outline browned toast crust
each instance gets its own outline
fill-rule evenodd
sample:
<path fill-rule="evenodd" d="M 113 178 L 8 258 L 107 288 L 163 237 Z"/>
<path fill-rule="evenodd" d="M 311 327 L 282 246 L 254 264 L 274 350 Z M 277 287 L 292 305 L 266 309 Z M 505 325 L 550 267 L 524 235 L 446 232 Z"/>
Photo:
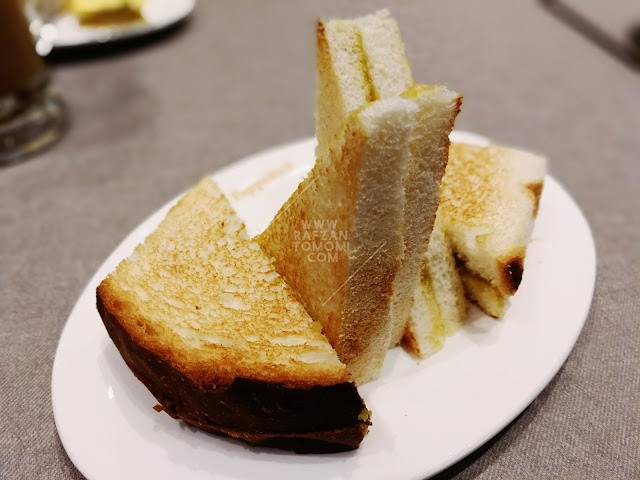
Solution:
<path fill-rule="evenodd" d="M 169 415 L 211 432 L 223 434 L 243 440 L 251 444 L 288 449 L 300 453 L 326 453 L 356 449 L 367 432 L 370 424 L 367 411 L 353 383 L 348 382 L 327 386 L 315 386 L 308 388 L 290 388 L 278 383 L 261 382 L 240 378 L 235 379 L 230 385 L 217 388 L 203 384 L 197 385 L 183 373 L 169 365 L 160 355 L 143 347 L 132 338 L 116 317 L 109 312 L 98 293 L 97 298 L 97 308 L 109 335 L 128 366 L 139 380 L 146 386 Z"/>
<path fill-rule="evenodd" d="M 540 182 L 534 182 L 526 184 L 525 186 L 533 197 L 534 207 L 533 216 L 536 218 L 539 207 L 540 200 L 544 184 L 541 180 Z"/>
<path fill-rule="evenodd" d="M 522 247 L 515 248 L 507 254 L 497 259 L 502 278 L 498 288 L 502 294 L 509 296 L 514 295 L 518 289 L 522 279 L 524 268 L 524 261 L 526 253 L 526 247 L 522 246 Z"/>

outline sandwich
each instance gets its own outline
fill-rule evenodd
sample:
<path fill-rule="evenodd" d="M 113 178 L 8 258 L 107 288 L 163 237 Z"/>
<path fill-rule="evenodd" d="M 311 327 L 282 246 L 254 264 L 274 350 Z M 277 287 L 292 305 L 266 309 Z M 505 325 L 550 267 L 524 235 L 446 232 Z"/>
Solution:
<path fill-rule="evenodd" d="M 349 117 L 327 153 L 318 157 L 315 166 L 257 240 L 268 256 L 273 257 L 277 271 L 285 278 L 313 319 L 322 324 L 323 332 L 351 373 L 356 383 L 361 384 L 376 377 L 381 369 L 388 347 L 390 331 L 389 317 L 393 293 L 393 284 L 400 268 L 404 250 L 402 223 L 405 201 L 402 179 L 407 167 L 411 143 L 412 126 L 419 112 L 419 107 L 414 101 L 397 97 L 371 103 Z"/>
<path fill-rule="evenodd" d="M 410 315 L 414 288 L 420 277 L 421 263 L 429 244 L 439 202 L 440 183 L 448 160 L 449 138 L 456 117 L 460 110 L 461 96 L 443 87 L 427 87 L 415 85 L 403 92 L 402 96 L 414 98 L 420 106 L 420 113 L 413 128 L 413 141 L 411 147 L 409 166 L 403 179 L 404 191 L 406 200 L 403 215 L 404 254 L 401 269 L 394 285 L 394 296 L 391 313 L 391 330 L 389 348 L 394 347 L 400 343 L 411 319 Z"/>
<path fill-rule="evenodd" d="M 406 58 L 397 23 L 387 9 L 354 19 L 336 19 L 328 21 L 320 20 L 316 29 L 317 41 L 316 62 L 317 66 L 316 119 L 317 157 L 322 157 L 331 145 L 335 136 L 342 128 L 348 116 L 373 101 L 398 96 L 414 83 L 409 62 Z"/>
<path fill-rule="evenodd" d="M 97 307 L 107 331 L 130 369 L 159 402 L 157 409 L 208 431 L 232 436 L 253 444 L 290 449 L 299 452 L 332 452 L 356 448 L 368 431 L 369 415 L 346 367 L 289 287 L 257 244 L 249 239 L 244 225 L 214 182 L 206 178 L 189 191 L 170 211 L 155 231 L 97 287 Z"/>
<path fill-rule="evenodd" d="M 443 87 L 415 85 L 395 21 L 385 9 L 374 14 L 352 20 L 320 21 L 317 29 L 318 45 L 317 56 L 318 78 L 316 132 L 318 141 L 316 166 L 258 240 L 265 251 L 275 258 L 278 270 L 290 283 L 314 319 L 322 323 L 324 332 L 352 373 L 357 383 L 369 381 L 379 374 L 388 348 L 400 343 L 410 311 L 413 290 L 420 272 L 420 264 L 434 220 L 440 182 L 446 163 L 449 142 L 448 137 L 460 106 L 461 96 Z M 383 135 L 371 136 L 373 129 L 365 135 L 367 145 L 377 144 L 377 158 L 366 155 L 360 160 L 363 168 L 373 168 L 379 174 L 385 173 L 384 180 L 353 173 L 359 179 L 354 186 L 351 178 L 345 178 L 344 164 L 354 160 L 341 158 L 350 155 L 354 119 L 370 107 L 382 114 L 389 106 L 403 104 L 408 108 L 413 103 L 414 114 L 374 120 L 376 130 L 389 130 Z M 320 265 L 309 260 L 293 239 L 301 235 L 305 222 L 321 222 L 341 218 L 340 231 L 353 242 L 352 249 L 340 252 L 335 265 Z M 373 256 L 387 258 L 376 271 L 363 267 Z M 389 143 L 399 136 L 405 136 L 409 144 L 400 148 Z M 376 210 L 394 212 L 392 219 L 370 213 Z M 359 237 L 373 240 L 365 249 L 359 242 Z M 361 207 L 358 198 L 371 205 L 371 212 Z M 344 202 L 344 191 L 350 197 Z"/>
<path fill-rule="evenodd" d="M 317 32 L 317 57 L 318 79 L 316 126 L 318 165 L 292 198 L 304 193 L 309 202 L 305 203 L 295 200 L 299 209 L 279 213 L 272 224 L 258 240 L 265 250 L 276 259 L 276 266 L 296 291 L 313 317 L 321 322 L 328 337 L 359 383 L 375 378 L 381 369 L 386 351 L 383 345 L 387 341 L 387 349 L 400 343 L 410 313 L 413 289 L 418 280 L 421 259 L 426 249 L 437 206 L 439 186 L 446 162 L 449 143 L 448 137 L 460 108 L 461 96 L 443 87 L 415 85 L 399 34 L 398 25 L 386 9 L 352 20 L 319 21 Z M 361 311 L 359 298 L 336 298 L 335 309 L 328 309 L 321 296 L 311 294 L 317 279 L 317 266 L 309 265 L 299 269 L 298 262 L 307 263 L 299 256 L 292 256 L 291 248 L 282 247 L 298 234 L 300 226 L 291 220 L 295 216 L 317 220 L 318 203 L 340 191 L 340 187 L 329 184 L 325 191 L 307 191 L 319 173 L 335 168 L 343 161 L 334 153 L 340 150 L 340 136 L 344 134 L 344 125 L 351 117 L 376 101 L 400 98 L 411 100 L 418 108 L 411 121 L 402 127 L 409 132 L 410 144 L 405 169 L 393 171 L 394 182 L 401 174 L 401 186 L 396 188 L 393 199 L 401 210 L 399 227 L 379 229 L 379 241 L 390 247 L 397 241 L 397 229 L 401 228 L 402 246 L 393 250 L 399 260 L 393 268 L 391 296 L 379 294 L 380 309 L 369 319 L 342 319 L 343 315 L 352 315 Z M 359 280 L 343 273 L 358 270 L 358 263 L 353 263 L 354 267 L 342 267 L 343 275 L 334 280 L 334 288 L 338 287 L 348 278 L 356 284 Z M 354 238 L 361 236 L 356 230 L 348 233 Z M 389 201 L 380 196 L 378 204 Z M 394 239 L 384 239 L 389 231 Z M 345 210 L 340 215 L 353 215 Z M 363 190 L 370 187 L 361 183 Z"/>
<path fill-rule="evenodd" d="M 546 159 L 532 153 L 501 146 L 493 145 L 484 147 L 464 144 L 453 144 L 450 149 L 449 164 L 442 182 L 440 216 L 451 242 L 466 295 L 486 313 L 494 317 L 501 317 L 504 313 L 509 297 L 515 294 L 522 280 L 526 250 L 532 232 L 546 173 Z"/>
<path fill-rule="evenodd" d="M 502 146 L 491 145 L 486 147 L 453 143 L 450 148 L 448 165 L 442 180 L 439 205 L 434 228 L 421 268 L 421 278 L 414 295 L 415 300 L 403 342 L 409 350 L 421 357 L 429 356 L 439 349 L 447 336 L 455 332 L 467 318 L 467 299 L 473 302 L 485 313 L 496 318 L 503 317 L 509 302 L 509 297 L 515 294 L 522 280 L 526 252 L 537 212 L 546 170 L 546 160 L 535 154 Z"/>
<path fill-rule="evenodd" d="M 465 248 L 464 236 L 465 222 L 454 209 L 456 202 L 471 206 L 478 201 L 463 183 L 465 165 L 448 168 L 451 187 L 442 186 L 441 192 L 447 199 L 439 210 L 433 235 L 429 236 L 435 210 L 439 201 L 437 192 L 428 192 L 442 175 L 448 156 L 429 155 L 424 152 L 412 156 L 423 159 L 422 168 L 430 164 L 431 177 L 410 185 L 411 180 L 418 178 L 419 170 L 414 166 L 414 172 L 405 174 L 405 250 L 400 270 L 396 278 L 391 313 L 392 331 L 390 337 L 390 347 L 395 346 L 401 337 L 408 349 L 421 356 L 429 355 L 442 345 L 444 338 L 460 328 L 467 316 L 466 296 L 495 318 L 503 315 L 510 296 L 517 290 L 523 266 L 525 249 L 534 217 L 525 208 L 513 213 L 528 226 L 528 230 L 515 221 L 512 233 L 519 232 L 519 246 L 512 245 L 510 259 L 508 252 L 497 249 L 495 258 L 485 251 L 485 263 L 474 258 L 475 249 Z M 331 144 L 335 132 L 348 114 L 377 99 L 401 95 L 416 88 L 396 23 L 386 9 L 352 20 L 335 20 L 318 23 L 318 80 L 316 129 L 318 141 L 317 154 L 321 155 Z M 533 179 L 528 183 L 527 191 L 534 195 L 534 209 L 541 191 L 544 174 L 544 160 L 537 158 L 522 165 L 525 172 L 531 164 Z M 481 180 L 487 183 L 514 181 L 496 173 L 494 177 L 487 171 Z M 530 154 L 508 150 L 514 159 L 501 161 L 517 164 L 520 157 L 531 158 Z M 433 135 L 442 129 L 423 121 L 424 133 Z M 458 161 L 464 150 L 472 147 L 454 146 L 450 150 Z M 498 223 L 492 224 L 493 219 L 486 218 L 485 229 L 498 228 Z M 471 162 L 483 165 L 481 155 Z M 440 139 L 440 148 L 446 148 L 449 143 Z M 420 239 L 431 238 L 428 243 L 420 244 Z M 456 113 L 451 116 L 451 127 Z M 513 183 L 506 188 L 513 190 Z M 474 267 L 483 264 L 484 269 Z"/>
<path fill-rule="evenodd" d="M 415 84 L 396 21 L 386 9 L 351 20 L 320 21 L 317 30 L 317 59 L 318 81 L 316 119 L 317 155 L 321 156 L 331 145 L 336 132 L 349 114 L 378 99 L 398 96 L 409 97 L 423 94 L 421 116 L 414 128 L 415 143 L 403 181 L 405 198 L 403 240 L 405 244 L 401 266 L 394 282 L 394 293 L 390 313 L 389 349 L 402 341 L 409 350 L 421 356 L 433 353 L 441 346 L 446 332 L 450 334 L 458 328 L 466 314 L 466 302 L 449 243 L 440 225 L 430 253 L 426 253 L 438 206 L 440 183 L 447 162 L 449 142 L 448 137 L 460 107 L 461 97 L 445 88 L 419 86 Z"/>
<path fill-rule="evenodd" d="M 389 347 L 394 347 L 400 343 L 410 318 L 413 291 L 419 277 L 421 260 L 427 247 L 437 208 L 440 182 L 447 162 L 449 141 L 448 136 L 460 110 L 461 96 L 441 86 L 420 86 L 415 84 L 396 22 L 387 10 L 381 10 L 372 14 L 351 20 L 320 21 L 318 29 L 318 79 L 316 131 L 318 140 L 317 154 L 321 155 L 331 143 L 335 131 L 348 115 L 372 101 L 398 96 L 415 99 L 420 106 L 420 114 L 413 127 L 413 141 L 407 168 L 403 178 L 405 205 L 403 213 L 403 238 L 405 246 L 401 266 L 394 282 L 390 319 Z"/>

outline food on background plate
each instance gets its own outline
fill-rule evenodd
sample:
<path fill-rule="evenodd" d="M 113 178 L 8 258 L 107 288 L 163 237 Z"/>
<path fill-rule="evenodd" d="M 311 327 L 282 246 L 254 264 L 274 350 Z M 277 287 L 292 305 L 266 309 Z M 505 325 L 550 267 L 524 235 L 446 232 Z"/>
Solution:
<path fill-rule="evenodd" d="M 100 25 L 126 23 L 142 20 L 141 10 L 144 4 L 145 0 L 61 0 L 62 8 L 74 14 L 82 25 Z"/>
<path fill-rule="evenodd" d="M 320 324 L 312 320 L 259 246 L 248 238 L 244 225 L 213 181 L 206 178 L 187 193 L 171 210 L 157 229 L 101 283 L 97 290 L 98 309 L 110 336 L 131 370 L 147 387 L 168 414 L 204 429 L 229 435 L 255 444 L 285 448 L 300 452 L 331 452 L 356 448 L 368 431 L 369 415 L 345 367 L 321 331 Z"/>

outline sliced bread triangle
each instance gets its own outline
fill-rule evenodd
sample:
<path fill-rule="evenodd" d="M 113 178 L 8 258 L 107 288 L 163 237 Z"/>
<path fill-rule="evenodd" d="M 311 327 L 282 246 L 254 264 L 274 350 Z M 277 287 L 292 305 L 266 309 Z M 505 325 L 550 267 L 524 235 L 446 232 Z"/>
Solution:
<path fill-rule="evenodd" d="M 204 429 L 233 436 L 257 444 L 314 452 L 346 450 L 357 447 L 367 431 L 368 413 L 345 367 L 321 331 L 321 326 L 313 321 L 260 247 L 248 238 L 244 225 L 214 182 L 207 178 L 190 190 L 171 210 L 156 230 L 100 284 L 97 290 L 98 309 L 109 334 L 130 369 L 147 387 L 168 414 Z"/>
<path fill-rule="evenodd" d="M 322 324 L 323 331 L 359 384 L 375 378 L 381 370 L 390 337 L 390 314 L 394 280 L 401 265 L 404 248 L 402 225 L 405 198 L 402 181 L 409 157 L 412 128 L 419 109 L 413 100 L 393 98 L 374 102 L 350 116 L 328 153 L 318 158 L 313 169 L 257 240 L 266 253 L 274 258 L 276 267 L 292 287 L 311 316 Z"/>
<path fill-rule="evenodd" d="M 526 251 L 534 224 L 546 172 L 546 159 L 532 153 L 503 146 L 493 145 L 484 147 L 465 144 L 453 144 L 450 149 L 449 164 L 442 182 L 440 214 L 458 260 L 464 266 L 463 277 L 472 280 L 464 282 L 469 291 L 476 291 L 472 299 L 510 296 L 516 292 L 522 279 Z M 480 280 L 486 281 L 483 287 L 495 289 L 492 295 L 487 296 L 489 292 L 481 293 Z"/>

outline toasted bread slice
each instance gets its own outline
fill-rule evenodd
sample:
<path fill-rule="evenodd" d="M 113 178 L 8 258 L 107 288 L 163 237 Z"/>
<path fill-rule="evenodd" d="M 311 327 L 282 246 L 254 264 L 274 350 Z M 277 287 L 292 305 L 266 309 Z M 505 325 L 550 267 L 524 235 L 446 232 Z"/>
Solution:
<path fill-rule="evenodd" d="M 403 236 L 405 248 L 401 268 L 394 284 L 394 297 L 392 305 L 390 347 L 398 345 L 403 337 L 410 315 L 414 288 L 419 279 L 421 262 L 427 250 L 435 219 L 439 200 L 440 184 L 447 162 L 449 146 L 449 136 L 460 108 L 461 96 L 445 87 L 415 85 L 402 92 L 402 98 L 413 98 L 419 106 L 419 111 L 413 131 L 410 156 L 407 171 L 403 179 L 406 200 L 403 214 L 404 228 Z"/>
<path fill-rule="evenodd" d="M 446 166 L 449 142 L 448 137 L 460 110 L 461 96 L 441 86 L 415 86 L 396 22 L 386 9 L 373 14 L 351 20 L 334 20 L 318 23 L 318 96 L 316 126 L 318 141 L 317 154 L 321 155 L 329 148 L 337 130 L 350 113 L 359 109 L 371 101 L 399 96 L 414 99 L 420 108 L 420 114 L 413 128 L 411 151 L 407 170 L 403 180 L 406 201 L 403 213 L 405 247 L 401 267 L 394 283 L 394 296 L 391 313 L 390 347 L 396 346 L 402 339 L 411 309 L 414 287 L 418 280 L 421 259 L 426 250 L 438 203 L 439 185 Z"/>
<path fill-rule="evenodd" d="M 393 98 L 374 102 L 352 115 L 326 155 L 318 157 L 313 169 L 257 240 L 266 253 L 275 258 L 275 266 L 295 291 L 311 316 L 322 324 L 323 331 L 359 384 L 375 378 L 381 369 L 388 346 L 390 331 L 390 311 L 393 294 L 393 283 L 400 267 L 404 249 L 402 222 L 405 198 L 402 180 L 408 163 L 412 130 L 419 108 L 413 100 Z"/>
<path fill-rule="evenodd" d="M 409 321 L 402 341 L 408 349 L 420 357 L 424 358 L 434 353 L 441 348 L 447 336 L 452 334 L 459 329 L 466 319 L 467 315 L 467 303 L 461 278 L 458 273 L 450 242 L 443 228 L 442 223 L 437 215 L 427 251 L 423 257 L 421 268 L 420 280 L 414 293 L 414 300 Z"/>
<path fill-rule="evenodd" d="M 467 295 L 489 314 L 497 317 L 503 315 L 506 297 L 516 293 L 522 278 L 526 250 L 532 231 L 546 172 L 546 159 L 531 153 L 495 145 L 485 147 L 463 144 L 453 144 L 450 149 L 448 166 L 442 181 L 440 213 L 446 231 L 451 240 L 455 254 L 463 268 L 459 268 Z"/>
<path fill-rule="evenodd" d="M 152 234 L 100 284 L 97 290 L 98 309 L 109 334 L 133 373 L 145 384 L 167 413 L 204 429 L 230 435 L 252 443 L 313 452 L 335 451 L 356 448 L 367 432 L 368 414 L 346 368 L 321 332 L 321 326 L 313 321 L 258 245 L 249 240 L 244 225 L 213 181 L 205 178 L 181 199 Z"/>
<path fill-rule="evenodd" d="M 412 310 L 412 315 L 403 340 L 408 349 L 422 357 L 429 355 L 442 345 L 445 336 L 454 332 L 466 319 L 466 297 L 477 305 L 488 315 L 498 318 L 503 316 L 509 303 L 509 298 L 518 288 L 523 270 L 526 249 L 537 211 L 546 169 L 546 160 L 530 153 L 499 146 L 481 147 L 463 144 L 451 144 L 449 162 L 442 182 L 441 203 L 436 218 L 436 222 L 422 266 L 422 276 L 415 295 L 420 295 L 419 302 Z M 450 234 L 454 243 L 449 242 Z M 434 328 L 440 324 L 442 329 Z"/>
<path fill-rule="evenodd" d="M 349 115 L 373 101 L 399 95 L 414 83 L 409 63 L 404 54 L 404 46 L 401 41 L 397 23 L 386 9 L 369 15 L 350 20 L 337 19 L 328 21 L 319 20 L 317 31 L 317 87 L 316 136 L 318 140 L 317 156 L 324 155 Z"/>

